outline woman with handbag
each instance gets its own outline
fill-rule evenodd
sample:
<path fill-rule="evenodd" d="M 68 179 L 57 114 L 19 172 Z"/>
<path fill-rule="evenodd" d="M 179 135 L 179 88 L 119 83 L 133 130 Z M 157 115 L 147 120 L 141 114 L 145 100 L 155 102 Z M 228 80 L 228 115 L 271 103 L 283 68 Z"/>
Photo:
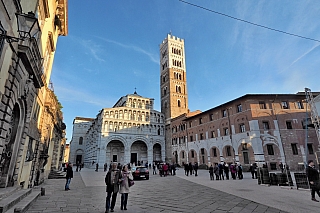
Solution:
<path fill-rule="evenodd" d="M 134 181 L 133 180 L 133 178 L 132 174 L 128 169 L 127 165 L 124 165 L 122 171 L 122 180 L 120 184 L 121 203 L 121 210 L 127 210 L 128 194 L 130 191 L 129 181 L 130 182 Z"/>

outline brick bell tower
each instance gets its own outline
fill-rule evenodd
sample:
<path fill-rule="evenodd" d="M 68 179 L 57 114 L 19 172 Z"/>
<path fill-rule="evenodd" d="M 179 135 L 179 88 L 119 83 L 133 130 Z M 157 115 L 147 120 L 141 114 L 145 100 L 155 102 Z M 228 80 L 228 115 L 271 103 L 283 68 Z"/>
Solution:
<path fill-rule="evenodd" d="M 173 36 L 170 32 L 160 45 L 160 82 L 161 112 L 164 113 L 166 120 L 166 124 L 170 124 L 170 119 L 174 118 L 180 115 L 188 112 L 188 98 L 187 89 L 186 70 L 185 57 L 184 44 L 184 40 L 180 38 Z"/>

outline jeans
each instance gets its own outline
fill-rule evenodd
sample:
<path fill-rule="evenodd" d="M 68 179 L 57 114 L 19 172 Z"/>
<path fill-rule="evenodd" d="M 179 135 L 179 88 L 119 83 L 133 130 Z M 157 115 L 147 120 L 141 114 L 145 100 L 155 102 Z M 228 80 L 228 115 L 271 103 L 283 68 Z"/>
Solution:
<path fill-rule="evenodd" d="M 71 183 L 71 178 L 67 178 L 69 179 L 66 179 L 65 190 L 69 189 L 70 181 Z"/>
<path fill-rule="evenodd" d="M 109 210 L 111 208 L 113 210 L 115 206 L 117 195 L 117 193 L 112 192 L 114 191 L 109 191 L 107 192 L 106 203 L 106 210 Z M 110 201 L 112 195 L 111 206 L 110 205 Z"/>
<path fill-rule="evenodd" d="M 122 208 L 126 209 L 127 205 L 128 197 L 128 193 L 124 193 L 122 194 L 121 195 L 121 209 L 124 209 Z"/>

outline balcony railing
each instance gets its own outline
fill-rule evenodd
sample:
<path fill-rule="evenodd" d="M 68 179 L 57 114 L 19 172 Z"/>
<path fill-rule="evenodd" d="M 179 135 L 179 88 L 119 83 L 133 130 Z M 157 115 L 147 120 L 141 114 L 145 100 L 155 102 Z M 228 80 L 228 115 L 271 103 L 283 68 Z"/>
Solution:
<path fill-rule="evenodd" d="M 42 60 L 41 56 L 37 42 L 35 38 L 31 38 L 31 39 L 26 40 L 21 44 L 19 44 L 18 49 L 18 54 L 30 76 L 32 76 L 34 84 L 36 88 L 40 88 L 44 86 L 44 82 L 42 76 L 43 75 L 42 70 Z"/>

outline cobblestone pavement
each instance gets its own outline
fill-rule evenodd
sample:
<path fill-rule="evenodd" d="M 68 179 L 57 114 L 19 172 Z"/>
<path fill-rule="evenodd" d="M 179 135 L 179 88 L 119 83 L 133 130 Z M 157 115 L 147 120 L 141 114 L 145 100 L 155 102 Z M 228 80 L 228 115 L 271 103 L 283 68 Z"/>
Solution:
<path fill-rule="evenodd" d="M 158 175 L 151 175 L 149 180 L 136 181 L 129 196 L 128 211 L 120 211 L 120 196 L 118 196 L 115 212 L 123 212 L 130 213 L 137 212 L 141 213 L 164 212 L 197 212 L 201 213 L 212 212 L 236 212 L 247 213 L 254 212 L 258 213 L 267 212 L 285 212 L 272 207 L 265 205 L 237 196 L 193 182 L 181 177 L 182 171 L 178 171 L 178 176 L 159 177 Z M 79 212 L 102 213 L 105 211 L 105 197 L 104 172 L 95 172 L 91 169 L 84 169 L 80 172 L 74 172 L 74 177 L 71 182 L 70 191 L 64 191 L 65 179 L 48 180 L 41 186 L 46 188 L 46 195 L 39 198 L 36 202 L 32 204 L 28 212 Z"/>

